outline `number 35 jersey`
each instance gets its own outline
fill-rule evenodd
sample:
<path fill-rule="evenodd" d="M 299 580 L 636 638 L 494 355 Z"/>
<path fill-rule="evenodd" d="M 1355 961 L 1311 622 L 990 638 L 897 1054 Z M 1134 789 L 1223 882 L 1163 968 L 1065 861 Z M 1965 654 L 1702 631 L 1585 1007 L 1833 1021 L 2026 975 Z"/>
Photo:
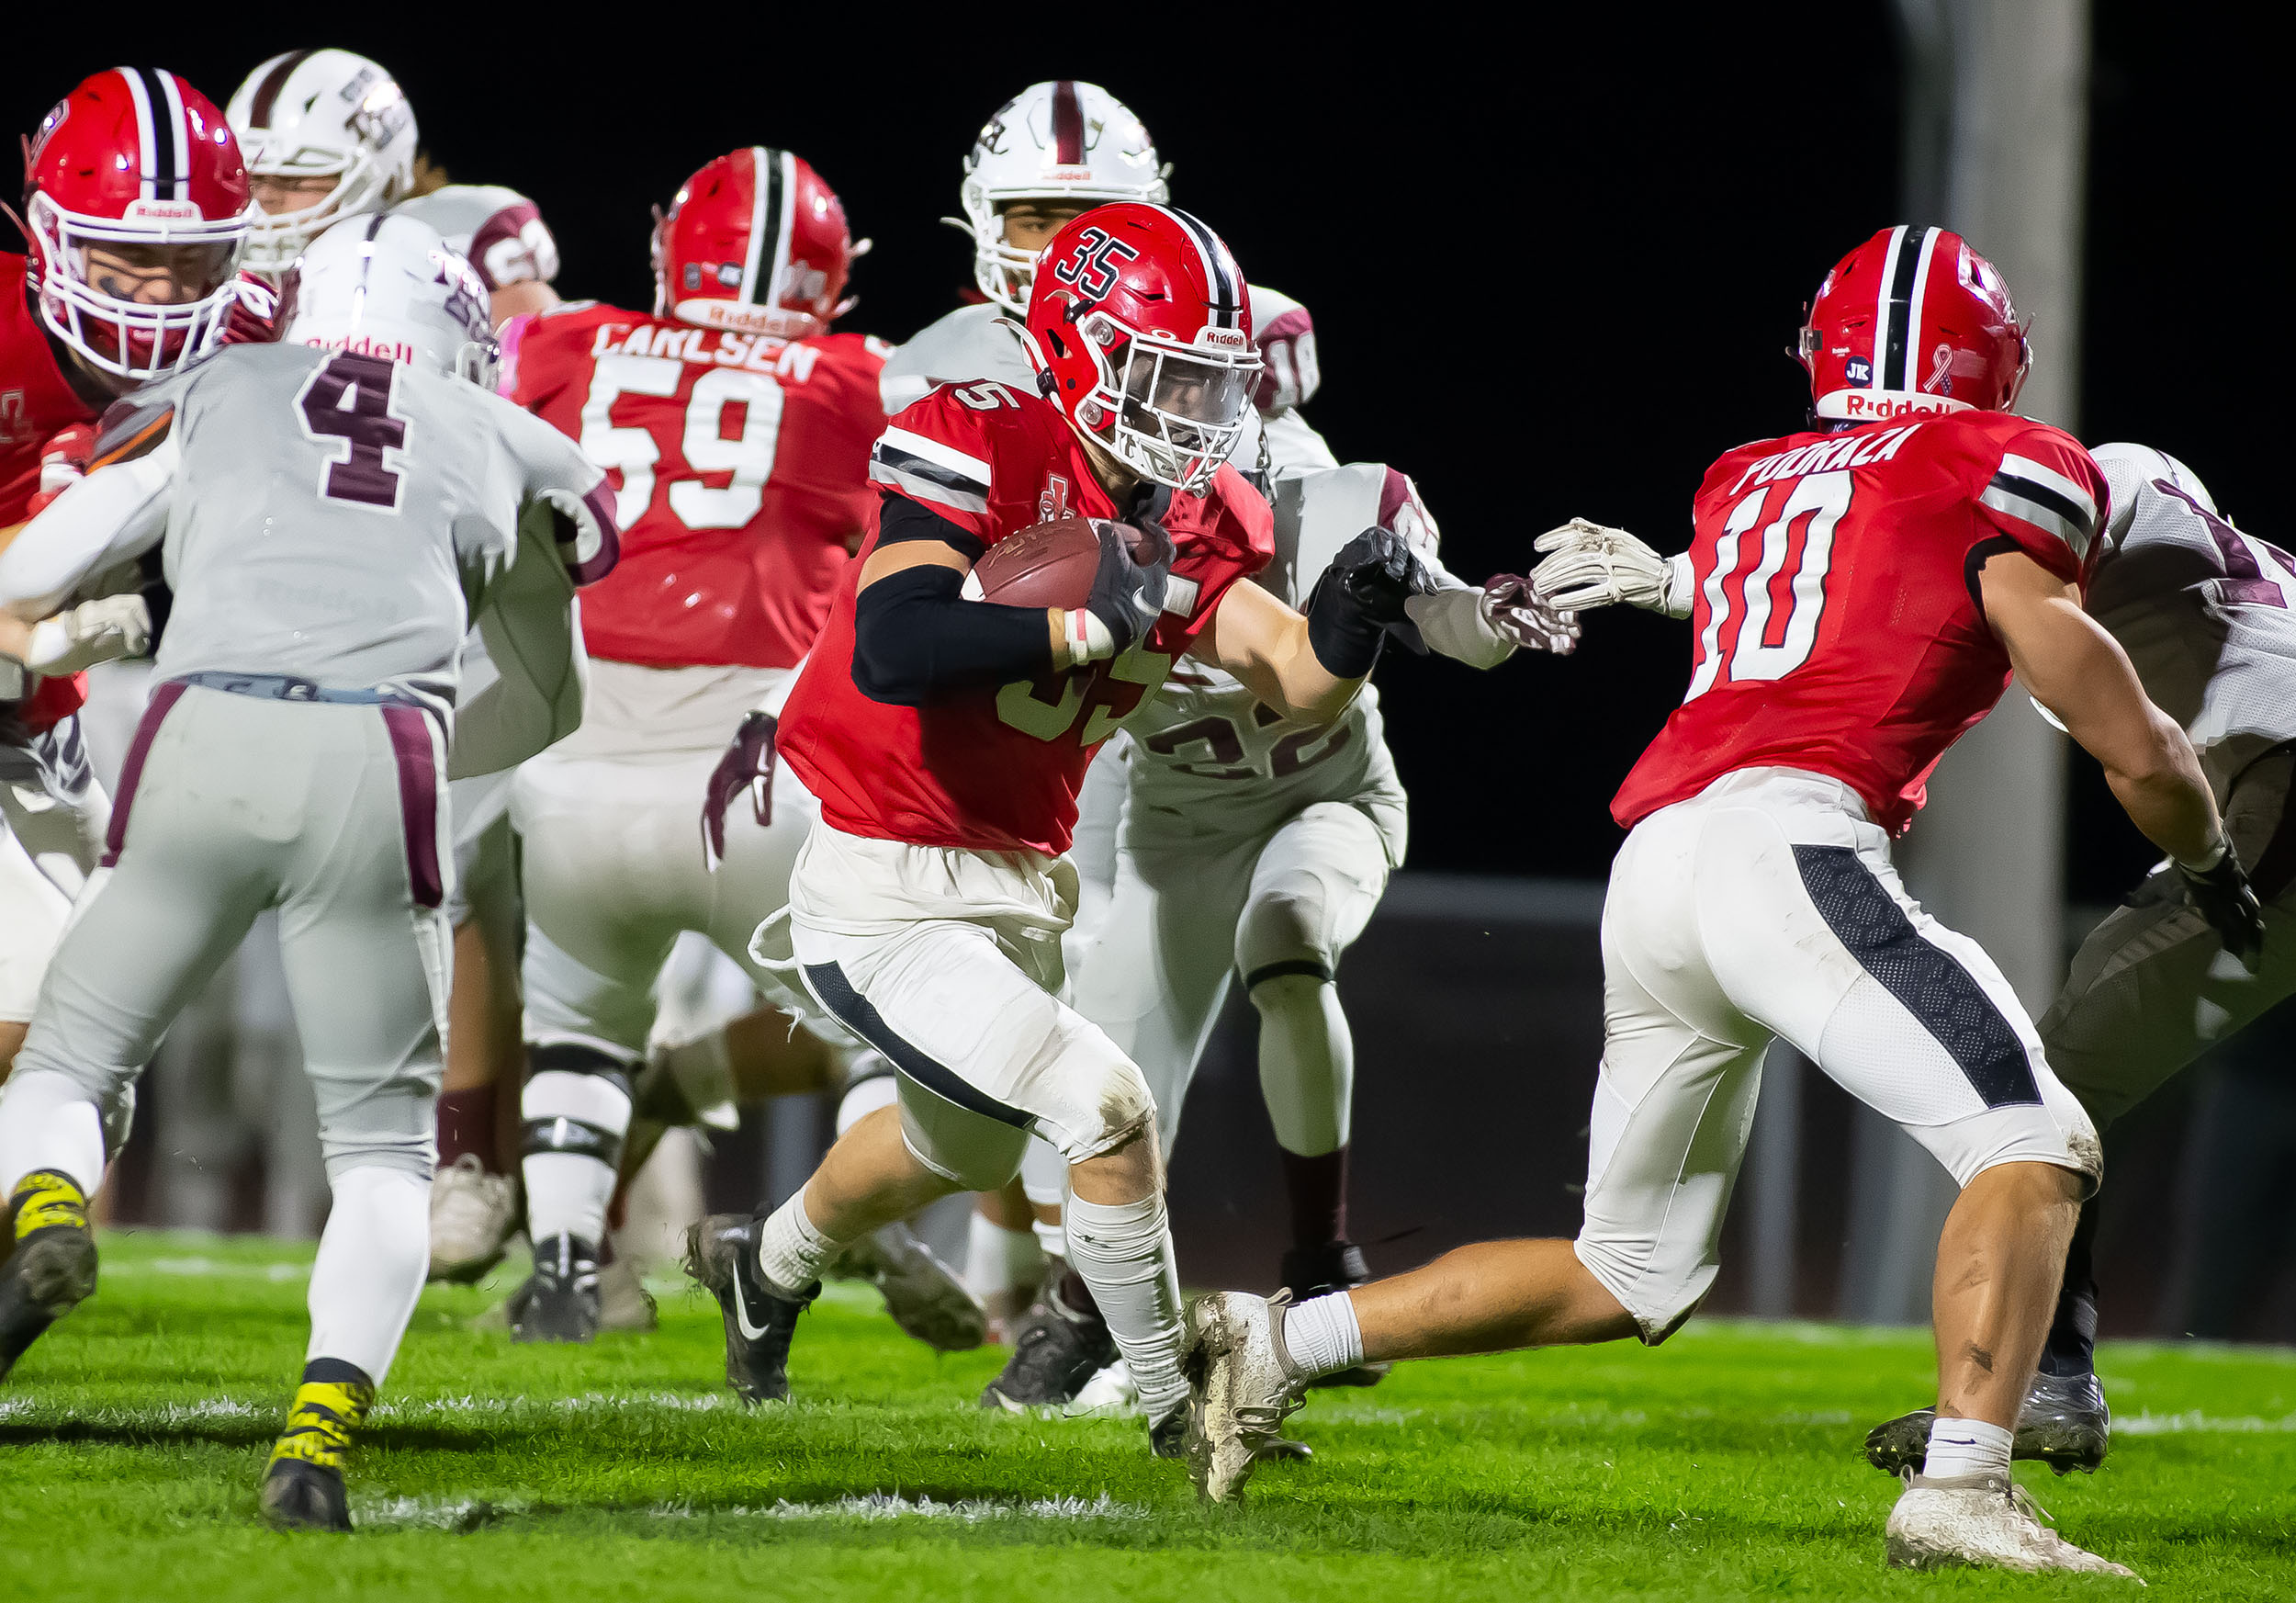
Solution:
<path fill-rule="evenodd" d="M 1093 751 L 1134 712 L 1197 638 L 1231 585 L 1266 567 L 1273 552 L 1269 507 L 1232 468 L 1222 467 L 1202 493 L 1174 493 L 1162 522 L 1177 548 L 1165 614 L 1148 634 L 1115 660 L 955 694 L 921 708 L 889 705 L 865 697 L 852 680 L 857 563 L 841 583 L 822 637 L 793 691 L 779 725 L 779 748 L 821 804 L 824 821 L 847 833 L 934 847 L 1059 854 L 1069 849 L 1080 785 Z M 1094 476 L 1081 444 L 1057 406 L 997 382 L 941 386 L 897 415 L 874 447 L 872 473 L 885 493 L 911 498 L 989 548 L 1018 531 L 1065 514 L 1113 520 L 1122 514 Z"/>
<path fill-rule="evenodd" d="M 813 644 L 851 548 L 873 515 L 868 452 L 885 423 L 877 396 L 886 344 L 861 334 L 836 333 L 793 342 L 701 328 L 590 302 L 569 303 L 507 326 L 505 393 L 562 431 L 610 476 L 623 542 L 621 565 L 582 596 L 585 645 L 591 655 L 643 666 L 795 667 Z"/>
<path fill-rule="evenodd" d="M 1817 772 L 1850 785 L 1882 827 L 1899 834 L 1924 801 L 1927 777 L 1945 750 L 1994 706 L 2011 677 L 2008 653 L 1985 619 L 1977 592 L 1979 571 L 1992 554 L 2020 550 L 2067 582 L 2079 577 L 2108 499 L 2101 472 L 2077 442 L 2058 429 L 2007 412 L 1963 411 L 1755 443 L 1728 453 L 1709 469 L 1694 503 L 1694 668 L 1686 697 L 1632 771 L 1613 803 L 1613 817 L 1626 828 L 1737 770 L 1774 765 Z"/>

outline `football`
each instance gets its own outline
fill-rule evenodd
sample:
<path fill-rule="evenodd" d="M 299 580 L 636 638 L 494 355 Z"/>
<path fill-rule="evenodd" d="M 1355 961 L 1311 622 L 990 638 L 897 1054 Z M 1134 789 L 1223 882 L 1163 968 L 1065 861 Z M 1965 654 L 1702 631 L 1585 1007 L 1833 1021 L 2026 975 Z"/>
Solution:
<path fill-rule="evenodd" d="M 1019 530 L 992 547 L 973 570 L 964 592 L 974 598 L 1010 605 L 1073 609 L 1084 606 L 1089 598 L 1100 559 L 1100 542 L 1094 520 L 1069 515 Z"/>

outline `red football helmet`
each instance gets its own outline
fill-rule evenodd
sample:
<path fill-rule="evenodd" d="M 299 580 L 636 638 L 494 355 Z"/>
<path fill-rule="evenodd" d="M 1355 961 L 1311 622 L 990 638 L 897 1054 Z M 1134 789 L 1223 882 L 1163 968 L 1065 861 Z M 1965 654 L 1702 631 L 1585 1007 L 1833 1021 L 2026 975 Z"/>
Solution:
<path fill-rule="evenodd" d="M 1952 231 L 1899 225 L 1881 231 L 1841 260 L 1821 284 L 1800 333 L 1796 356 L 1810 375 L 1817 417 L 1863 421 L 1916 412 L 2011 408 L 2030 366 L 2030 353 L 2005 281 L 1994 265 Z"/>
<path fill-rule="evenodd" d="M 26 219 L 39 310 L 46 325 L 93 367 L 122 378 L 139 381 L 161 376 L 214 346 L 237 299 L 235 266 L 251 224 L 250 190 L 238 145 L 221 112 L 177 74 L 157 69 L 121 67 L 89 76 L 49 113 L 36 137 L 26 141 Z"/>
<path fill-rule="evenodd" d="M 843 294 L 852 261 L 868 251 L 870 241 L 853 242 L 839 198 L 805 161 L 786 151 L 752 146 L 712 161 L 687 179 L 655 231 L 656 312 L 691 324 L 795 340 L 822 333 L 854 303 Z"/>
<path fill-rule="evenodd" d="M 1038 259 L 1026 320 L 1041 393 L 1062 406 L 1075 430 L 1148 480 L 1183 490 L 1201 489 L 1232 453 L 1243 434 L 1260 364 L 1244 279 L 1225 244 L 1198 219 L 1172 208 L 1123 201 L 1089 210 L 1063 228 Z"/>

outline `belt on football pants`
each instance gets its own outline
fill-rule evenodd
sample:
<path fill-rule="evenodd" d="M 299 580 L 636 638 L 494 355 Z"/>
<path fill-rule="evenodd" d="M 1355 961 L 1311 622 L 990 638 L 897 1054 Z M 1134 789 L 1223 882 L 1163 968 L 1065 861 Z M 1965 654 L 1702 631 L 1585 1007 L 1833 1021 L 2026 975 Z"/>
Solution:
<path fill-rule="evenodd" d="M 404 706 L 433 713 L 435 708 L 412 693 L 396 689 L 330 689 L 307 679 L 289 675 L 204 671 L 175 676 L 174 682 L 238 694 L 277 701 Z M 440 693 L 444 700 L 452 703 L 452 693 Z"/>

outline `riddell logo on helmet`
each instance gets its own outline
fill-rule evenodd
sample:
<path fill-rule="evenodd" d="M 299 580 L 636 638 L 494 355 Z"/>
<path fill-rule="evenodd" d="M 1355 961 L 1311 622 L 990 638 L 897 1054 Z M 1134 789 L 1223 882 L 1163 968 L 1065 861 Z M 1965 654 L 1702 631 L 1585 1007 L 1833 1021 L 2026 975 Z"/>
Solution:
<path fill-rule="evenodd" d="M 123 218 L 141 220 L 192 221 L 201 220 L 203 215 L 196 203 L 186 200 L 161 200 L 140 198 L 129 203 L 123 213 Z"/>
<path fill-rule="evenodd" d="M 320 337 L 305 340 L 303 344 L 316 349 L 375 356 L 396 362 L 412 364 L 418 355 L 411 344 L 363 335 L 337 337 Z"/>
<path fill-rule="evenodd" d="M 1844 392 L 1841 402 L 1843 417 L 1861 420 L 1880 420 L 1915 414 L 1961 410 L 1965 404 L 1942 396 L 1919 396 L 1887 392 L 1863 392 L 1852 390 Z"/>

